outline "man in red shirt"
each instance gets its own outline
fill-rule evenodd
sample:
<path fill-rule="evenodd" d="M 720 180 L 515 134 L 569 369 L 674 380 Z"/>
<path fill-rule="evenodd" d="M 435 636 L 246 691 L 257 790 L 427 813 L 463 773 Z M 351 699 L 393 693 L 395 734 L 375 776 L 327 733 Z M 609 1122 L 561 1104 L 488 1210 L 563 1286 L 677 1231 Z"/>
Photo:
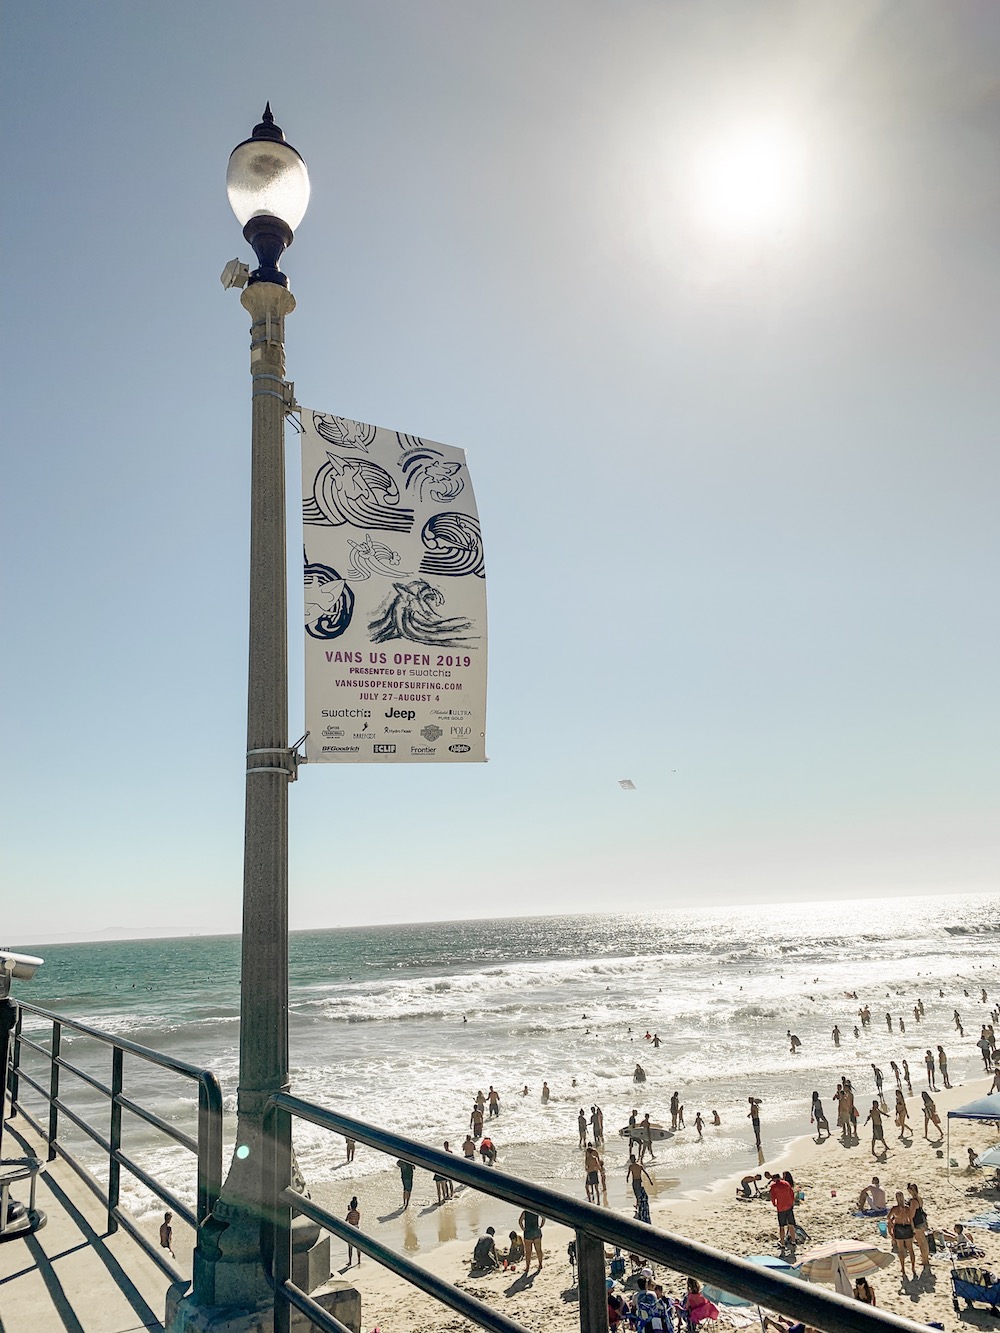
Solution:
<path fill-rule="evenodd" d="M 777 1211 L 777 1219 L 779 1231 L 779 1241 L 782 1246 L 794 1247 L 796 1243 L 796 1225 L 794 1213 L 795 1192 L 793 1186 L 776 1174 L 772 1177 L 769 1192 L 770 1199 Z"/>

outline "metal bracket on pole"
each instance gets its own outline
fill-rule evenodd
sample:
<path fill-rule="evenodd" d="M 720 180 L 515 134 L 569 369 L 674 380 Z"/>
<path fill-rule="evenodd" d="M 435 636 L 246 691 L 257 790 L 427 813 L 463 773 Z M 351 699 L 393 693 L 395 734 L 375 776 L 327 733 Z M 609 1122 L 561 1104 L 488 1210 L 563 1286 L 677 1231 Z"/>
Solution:
<path fill-rule="evenodd" d="M 280 773 L 288 777 L 289 781 L 296 781 L 298 774 L 298 768 L 301 763 L 307 762 L 305 755 L 299 752 L 299 748 L 305 741 L 310 733 L 307 731 L 299 740 L 287 748 L 278 748 L 270 747 L 247 750 L 247 773 Z M 274 762 L 254 763 L 251 759 L 259 756 Z"/>

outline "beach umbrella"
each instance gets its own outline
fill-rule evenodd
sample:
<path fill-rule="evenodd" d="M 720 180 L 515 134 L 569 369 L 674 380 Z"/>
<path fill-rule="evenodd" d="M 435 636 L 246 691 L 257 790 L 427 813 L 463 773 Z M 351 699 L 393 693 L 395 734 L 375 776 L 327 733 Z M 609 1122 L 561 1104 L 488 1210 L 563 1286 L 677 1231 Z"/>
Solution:
<path fill-rule="evenodd" d="M 734 1295 L 705 1282 L 702 1286 L 702 1293 L 717 1305 L 738 1306 L 750 1306 L 756 1303 L 746 1298 Z M 749 1255 L 747 1261 L 761 1267 L 790 1276 L 797 1276 L 797 1270 L 779 1257 L 771 1255 Z"/>
<path fill-rule="evenodd" d="M 866 1242 L 858 1241 L 840 1240 L 813 1247 L 800 1256 L 798 1270 L 801 1277 L 811 1282 L 832 1283 L 837 1291 L 845 1295 L 852 1295 L 852 1284 L 859 1278 L 868 1276 L 893 1263 L 893 1256 Z"/>
<path fill-rule="evenodd" d="M 1000 1168 L 1000 1144 L 988 1149 L 979 1156 L 976 1160 L 977 1167 L 995 1167 Z"/>

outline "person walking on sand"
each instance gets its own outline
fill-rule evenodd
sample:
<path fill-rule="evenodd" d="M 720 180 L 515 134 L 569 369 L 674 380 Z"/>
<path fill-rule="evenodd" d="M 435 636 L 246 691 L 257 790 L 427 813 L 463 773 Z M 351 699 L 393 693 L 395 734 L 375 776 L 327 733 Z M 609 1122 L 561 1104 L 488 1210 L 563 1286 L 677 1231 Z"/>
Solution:
<path fill-rule="evenodd" d="M 928 1124 L 933 1123 L 938 1131 L 939 1137 L 943 1137 L 943 1133 L 939 1116 L 934 1101 L 926 1091 L 922 1091 L 921 1096 L 923 1103 L 923 1109 L 925 1129 L 924 1134 L 925 1139 L 929 1139 L 928 1131 Z"/>
<path fill-rule="evenodd" d="M 360 1212 L 357 1196 L 352 1196 L 345 1219 L 348 1225 L 358 1228 L 360 1221 Z M 348 1250 L 347 1267 L 353 1266 L 353 1254 L 357 1254 L 357 1263 L 360 1267 L 361 1259 L 361 1251 L 348 1240 L 347 1245 Z"/>
<path fill-rule="evenodd" d="M 634 1150 L 631 1150 L 626 1170 L 626 1178 L 630 1183 L 638 1205 L 642 1191 L 642 1178 L 644 1174 L 652 1187 L 654 1181 L 635 1155 Z"/>
<path fill-rule="evenodd" d="M 747 1118 L 751 1118 L 757 1151 L 761 1151 L 761 1132 L 759 1110 L 760 1100 L 750 1095 L 748 1098 L 750 1109 Z"/>
<path fill-rule="evenodd" d="M 871 1068 L 872 1068 L 876 1090 L 880 1100 L 882 1099 L 882 1094 L 884 1079 L 883 1071 L 876 1065 L 872 1063 Z"/>
<path fill-rule="evenodd" d="M 536 1213 L 526 1210 L 520 1214 L 518 1221 L 518 1227 L 524 1241 L 525 1253 L 525 1267 L 524 1276 L 527 1276 L 530 1269 L 532 1252 L 537 1256 L 537 1272 L 542 1270 L 542 1230 L 545 1220 Z"/>
<path fill-rule="evenodd" d="M 889 1063 L 894 1076 L 897 1090 L 901 1090 L 902 1086 L 900 1067 L 894 1059 Z"/>
<path fill-rule="evenodd" d="M 908 1095 L 913 1096 L 913 1090 L 908 1062 L 904 1057 L 902 1060 L 903 1077 L 906 1084 Z"/>
<path fill-rule="evenodd" d="M 821 1135 L 821 1131 L 825 1129 L 828 1138 L 830 1135 L 830 1129 L 828 1121 L 825 1115 L 822 1102 L 818 1091 L 813 1090 L 812 1097 L 810 1123 L 816 1123 L 817 1137 Z"/>
<path fill-rule="evenodd" d="M 356 1149 L 356 1141 L 351 1138 L 345 1138 L 346 1158 L 346 1162 L 350 1163 L 354 1161 Z"/>
<path fill-rule="evenodd" d="M 943 1083 L 946 1090 L 952 1088 L 948 1074 L 948 1065 L 947 1056 L 942 1045 L 937 1045 L 937 1060 L 938 1066 Z"/>
<path fill-rule="evenodd" d="M 905 1262 L 909 1259 L 913 1278 L 916 1279 L 916 1269 L 913 1239 L 914 1233 L 911 1210 L 900 1190 L 895 1193 L 895 1203 L 889 1210 L 887 1218 L 887 1230 L 900 1261 L 901 1271 L 904 1282 L 906 1277 Z"/>
<path fill-rule="evenodd" d="M 168 1211 L 164 1213 L 164 1220 L 159 1229 L 159 1240 L 160 1246 L 168 1251 L 172 1257 L 176 1257 L 172 1248 L 172 1220 L 173 1214 Z"/>
<path fill-rule="evenodd" d="M 411 1193 L 413 1184 L 414 1168 L 412 1164 L 401 1158 L 396 1161 L 400 1171 L 403 1199 L 402 1206 L 403 1210 L 409 1207 Z"/>
<path fill-rule="evenodd" d="M 584 1149 L 587 1143 L 587 1118 L 583 1107 L 579 1109 L 578 1120 L 579 1148 Z"/>
<path fill-rule="evenodd" d="M 603 1169 L 603 1162 L 594 1144 L 587 1143 L 585 1153 L 585 1180 L 587 1201 L 600 1205 L 600 1182 Z"/>
<path fill-rule="evenodd" d="M 924 1059 L 928 1084 L 931 1091 L 937 1091 L 935 1079 L 935 1064 L 934 1057 L 930 1049 L 926 1049 Z"/>
<path fill-rule="evenodd" d="M 869 1114 L 866 1119 L 865 1124 L 870 1122 L 872 1126 L 872 1142 L 871 1151 L 873 1156 L 879 1156 L 875 1146 L 877 1142 L 882 1142 L 883 1152 L 887 1152 L 887 1145 L 885 1140 L 880 1105 L 877 1100 L 873 1100 Z"/>
<path fill-rule="evenodd" d="M 895 1122 L 899 1130 L 899 1138 L 905 1137 L 908 1129 L 908 1113 L 905 1100 L 901 1089 L 897 1088 L 895 1095 Z"/>

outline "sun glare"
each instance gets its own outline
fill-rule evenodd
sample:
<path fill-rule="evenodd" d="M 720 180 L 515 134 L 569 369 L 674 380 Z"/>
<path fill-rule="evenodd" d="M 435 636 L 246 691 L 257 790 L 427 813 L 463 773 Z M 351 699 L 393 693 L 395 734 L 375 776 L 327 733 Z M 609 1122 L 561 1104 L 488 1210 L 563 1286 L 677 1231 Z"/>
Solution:
<path fill-rule="evenodd" d="M 696 160 L 695 205 L 700 221 L 716 231 L 733 235 L 759 235 L 781 231 L 795 224 L 804 202 L 804 154 L 802 141 L 793 133 L 779 126 L 742 127 L 707 144 Z"/>

